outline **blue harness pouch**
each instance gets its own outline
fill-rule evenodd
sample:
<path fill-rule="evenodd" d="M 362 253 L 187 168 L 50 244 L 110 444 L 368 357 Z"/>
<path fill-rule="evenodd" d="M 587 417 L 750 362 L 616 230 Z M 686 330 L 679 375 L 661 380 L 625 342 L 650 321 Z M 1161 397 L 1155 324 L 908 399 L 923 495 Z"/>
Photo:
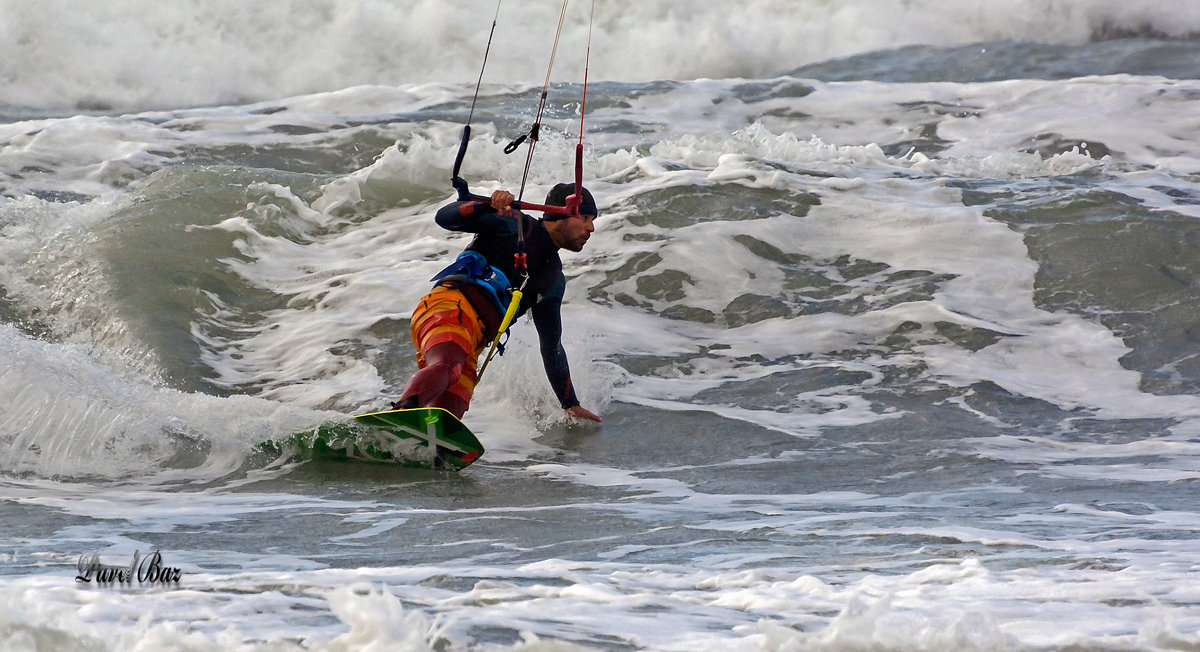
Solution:
<path fill-rule="evenodd" d="M 492 300 L 501 316 L 506 312 L 512 292 L 510 282 L 500 269 L 490 265 L 482 254 L 472 250 L 466 250 L 459 255 L 455 261 L 429 280 L 439 284 L 449 282 L 455 284 L 451 287 L 458 287 L 466 283 L 471 283 L 482 289 L 487 297 Z"/>

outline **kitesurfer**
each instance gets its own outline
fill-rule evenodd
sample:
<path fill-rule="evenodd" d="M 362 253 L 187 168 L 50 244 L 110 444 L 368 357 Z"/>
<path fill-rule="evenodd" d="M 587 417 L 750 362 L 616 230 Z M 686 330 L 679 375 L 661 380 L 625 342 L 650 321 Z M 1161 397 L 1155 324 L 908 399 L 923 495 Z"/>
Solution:
<path fill-rule="evenodd" d="M 583 188 L 581 198 L 573 182 L 556 185 L 546 197 L 545 206 L 566 206 L 569 198 L 578 198 L 579 206 L 567 215 L 548 213 L 538 220 L 513 209 L 514 195 L 502 189 L 492 193 L 489 204 L 479 201 L 458 201 L 440 208 L 434 220 L 447 230 L 474 233 L 476 237 L 454 263 L 434 277 L 435 287 L 420 301 L 412 316 L 411 328 L 419 369 L 407 384 L 394 408 L 441 407 L 461 418 L 468 408 L 477 377 L 478 359 L 487 344 L 495 338 L 513 290 L 523 285 L 517 316 L 530 310 L 538 333 L 545 372 L 562 408 L 574 418 L 600 422 L 602 418 L 581 406 L 572 385 L 566 353 L 561 342 L 562 327 L 560 311 L 566 285 L 559 250 L 580 252 L 593 232 L 598 209 L 590 192 Z M 523 238 L 518 237 L 519 225 L 523 225 Z"/>

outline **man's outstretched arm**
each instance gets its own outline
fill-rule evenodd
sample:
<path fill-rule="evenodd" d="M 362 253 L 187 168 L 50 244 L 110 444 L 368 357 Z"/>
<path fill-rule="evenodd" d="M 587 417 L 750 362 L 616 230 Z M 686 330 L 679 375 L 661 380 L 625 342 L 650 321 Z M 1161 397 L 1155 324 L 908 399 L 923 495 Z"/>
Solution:
<path fill-rule="evenodd" d="M 580 405 L 571 381 L 567 356 L 561 342 L 561 318 L 560 313 L 561 299 L 547 297 L 533 306 L 532 313 L 539 337 L 542 358 L 547 377 L 561 404 L 565 411 L 574 418 L 601 422 L 601 418 Z"/>

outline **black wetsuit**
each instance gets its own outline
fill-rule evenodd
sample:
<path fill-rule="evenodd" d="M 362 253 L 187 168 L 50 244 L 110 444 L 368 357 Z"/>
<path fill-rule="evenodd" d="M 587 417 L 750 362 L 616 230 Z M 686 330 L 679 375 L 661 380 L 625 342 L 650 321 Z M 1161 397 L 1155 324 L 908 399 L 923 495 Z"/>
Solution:
<path fill-rule="evenodd" d="M 561 342 L 562 327 L 560 314 L 566 283 L 558 250 L 541 220 L 525 216 L 520 220 L 524 225 L 524 238 L 529 277 L 524 289 L 518 316 L 530 310 L 539 336 L 541 353 L 547 377 L 563 409 L 580 405 L 572 386 L 566 353 Z M 517 249 L 517 218 L 501 216 L 492 206 L 479 202 L 468 201 L 451 203 L 439 209 L 434 220 L 448 230 L 477 234 L 467 248 L 483 255 L 490 264 L 503 272 L 515 289 L 519 289 L 523 279 L 514 269 L 514 255 Z M 479 292 L 472 292 L 469 285 L 464 287 L 465 294 L 487 325 L 487 331 L 494 334 L 498 321 L 495 305 Z"/>

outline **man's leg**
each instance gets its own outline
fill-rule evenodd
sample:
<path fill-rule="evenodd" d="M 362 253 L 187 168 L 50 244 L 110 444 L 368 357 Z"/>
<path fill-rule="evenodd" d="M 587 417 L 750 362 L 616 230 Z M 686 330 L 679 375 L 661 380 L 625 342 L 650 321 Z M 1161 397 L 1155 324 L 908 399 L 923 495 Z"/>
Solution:
<path fill-rule="evenodd" d="M 459 379 L 466 365 L 467 352 L 453 342 L 443 342 L 433 346 L 424 353 L 425 367 L 419 370 L 410 380 L 406 386 L 397 405 L 407 407 L 442 407 L 461 419 L 467 408 L 467 404 L 463 399 L 448 391 Z M 409 401 L 413 396 L 416 401 Z"/>

